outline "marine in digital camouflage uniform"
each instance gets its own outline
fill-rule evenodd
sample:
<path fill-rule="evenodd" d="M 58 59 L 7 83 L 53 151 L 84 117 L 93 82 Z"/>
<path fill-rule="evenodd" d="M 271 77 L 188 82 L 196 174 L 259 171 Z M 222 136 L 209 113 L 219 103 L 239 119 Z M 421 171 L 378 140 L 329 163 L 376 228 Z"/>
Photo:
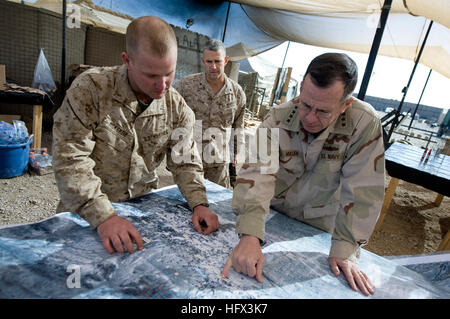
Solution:
<path fill-rule="evenodd" d="M 158 186 L 157 168 L 165 157 L 183 196 L 194 211 L 192 218 L 196 230 L 208 233 L 218 228 L 218 217 L 207 208 L 207 200 L 203 177 L 201 159 L 193 139 L 194 114 L 181 97 L 170 85 L 174 77 L 177 57 L 176 38 L 170 25 L 155 17 L 143 17 L 132 21 L 127 30 L 127 53 L 121 54 L 125 65 L 112 67 L 92 68 L 77 77 L 67 92 L 63 103 L 54 116 L 53 139 L 53 162 L 56 180 L 60 195 L 60 201 L 57 211 L 68 211 L 76 213 L 89 222 L 90 226 L 97 229 L 106 251 L 133 251 L 132 240 L 142 249 L 142 239 L 136 229 L 126 220 L 117 216 L 111 202 L 119 202 L 145 194 Z M 139 41 L 149 28 L 153 28 L 153 38 Z M 209 228 L 202 230 L 198 224 L 204 220 Z M 158 38 L 158 30 L 163 32 L 163 38 Z M 190 160 L 179 161 L 182 157 Z"/>
<path fill-rule="evenodd" d="M 206 72 L 190 75 L 177 81 L 173 86 L 184 98 L 195 114 L 196 120 L 196 129 L 194 133 L 196 140 L 202 154 L 204 173 L 205 178 L 225 187 L 231 188 L 229 168 L 230 158 L 230 149 L 236 157 L 239 148 L 243 149 L 245 144 L 244 129 L 244 119 L 246 100 L 245 94 L 239 84 L 226 76 L 224 68 L 228 61 L 223 44 L 217 40 L 212 40 L 206 44 L 202 61 Z M 212 81 L 219 83 L 217 88 L 211 85 Z M 229 139 L 233 138 L 233 145 L 229 146 Z M 219 136 L 210 137 L 215 131 Z"/>
<path fill-rule="evenodd" d="M 342 63 L 357 66 L 338 55 L 323 55 L 318 57 L 315 63 L 317 69 L 306 73 L 299 97 L 271 109 L 259 128 L 267 128 L 268 144 L 273 137 L 275 128 L 279 136 L 278 165 L 273 174 L 262 174 L 262 169 L 268 164 L 258 163 L 245 164 L 239 173 L 233 195 L 232 207 L 238 216 L 236 231 L 243 237 L 254 237 L 264 242 L 265 217 L 270 207 L 297 220 L 307 223 L 332 234 L 332 240 L 330 252 L 330 266 L 335 274 L 340 272 L 331 261 L 337 259 L 343 261 L 338 266 L 342 269 L 351 285 L 355 290 L 355 281 L 364 294 L 373 293 L 373 285 L 365 274 L 356 267 L 359 257 L 360 247 L 368 242 L 380 212 L 384 195 L 384 180 L 385 176 L 384 151 L 381 123 L 375 111 L 369 104 L 352 97 L 348 97 L 342 107 L 335 108 L 336 113 L 327 107 L 335 96 L 341 97 L 343 84 L 339 77 L 322 87 L 312 80 L 311 73 L 318 72 L 320 77 L 321 68 L 327 68 L 327 62 L 334 64 Z M 232 264 L 239 271 L 246 273 L 244 262 L 236 259 L 248 252 L 241 250 L 237 247 L 224 268 L 224 276 Z M 262 266 L 256 270 L 247 274 L 261 281 Z M 322 118 L 329 116 L 330 123 L 321 127 L 315 123 Z M 252 263 L 259 257 L 259 263 L 264 264 L 264 259 L 254 254 Z M 346 269 L 349 261 L 354 267 Z M 330 116 L 325 113 L 332 111 Z"/>
<path fill-rule="evenodd" d="M 142 112 L 137 111 L 140 107 L 135 95 L 128 85 L 126 67 L 123 65 L 118 67 L 92 68 L 76 78 L 72 86 L 67 92 L 64 103 L 54 116 L 54 164 L 58 183 L 62 191 L 59 211 L 76 211 L 94 227 L 115 213 L 110 201 L 117 202 L 143 195 L 158 187 L 158 177 L 155 170 L 167 155 L 167 164 L 173 174 L 175 181 L 192 208 L 198 204 L 207 203 L 203 181 L 201 160 L 196 147 L 192 147 L 193 163 L 175 164 L 172 160 L 172 148 L 180 141 L 170 138 L 175 129 L 182 128 L 191 135 L 184 138 L 193 139 L 194 114 L 175 90 L 171 87 L 162 99 L 155 100 Z"/>

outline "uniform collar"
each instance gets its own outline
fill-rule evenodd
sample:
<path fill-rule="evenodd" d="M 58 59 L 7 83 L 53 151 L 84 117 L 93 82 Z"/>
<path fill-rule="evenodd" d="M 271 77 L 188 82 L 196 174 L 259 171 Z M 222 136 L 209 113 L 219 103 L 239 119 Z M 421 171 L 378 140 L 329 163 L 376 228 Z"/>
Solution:
<path fill-rule="evenodd" d="M 354 129 L 354 124 L 352 119 L 350 115 L 352 110 L 352 105 L 350 105 L 346 110 L 346 111 L 339 116 L 336 120 L 334 124 L 331 128 L 330 133 L 345 135 L 352 135 L 352 133 Z"/>
<path fill-rule="evenodd" d="M 208 82 L 207 81 L 205 72 L 202 73 L 201 82 L 202 84 L 211 96 L 216 96 L 233 92 L 232 87 L 230 83 L 230 80 L 224 72 L 224 75 L 225 80 L 224 84 L 220 90 L 215 94 L 214 94 L 212 89 Z"/>
<path fill-rule="evenodd" d="M 338 118 L 324 131 L 328 131 L 329 133 L 347 135 L 351 135 L 354 129 L 354 124 L 352 119 L 350 115 L 352 108 L 351 104 L 344 113 L 338 116 Z M 291 101 L 289 101 L 286 110 L 282 116 L 281 121 L 283 128 L 291 131 L 298 132 L 302 131 L 302 127 L 298 112 L 298 106 Z"/>
<path fill-rule="evenodd" d="M 113 98 L 124 106 L 130 110 L 135 114 L 137 114 L 138 101 L 136 96 L 129 83 L 128 78 L 128 74 L 127 69 L 125 63 L 119 67 L 117 72 L 116 79 L 114 86 Z M 165 97 L 157 100 L 153 100 L 143 113 L 141 113 L 140 116 L 146 116 L 151 115 L 160 114 L 164 113 Z"/>
<path fill-rule="evenodd" d="M 288 105 L 286 109 L 287 110 L 282 113 L 283 114 L 280 120 L 281 120 L 281 124 L 283 125 L 283 128 L 291 131 L 298 132 L 300 131 L 301 125 L 298 112 L 298 106 L 296 105 L 291 101 L 290 101 L 286 103 L 288 104 Z"/>

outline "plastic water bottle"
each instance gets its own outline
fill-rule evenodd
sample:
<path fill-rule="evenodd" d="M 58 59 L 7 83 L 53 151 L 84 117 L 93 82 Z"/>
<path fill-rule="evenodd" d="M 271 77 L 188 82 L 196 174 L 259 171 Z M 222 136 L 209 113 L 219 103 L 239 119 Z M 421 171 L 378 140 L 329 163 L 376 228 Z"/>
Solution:
<path fill-rule="evenodd" d="M 28 138 L 28 133 L 27 128 L 24 122 L 22 121 L 17 120 L 13 120 L 14 127 L 15 131 L 14 136 L 14 140 L 16 144 L 20 144 L 25 143 Z"/>
<path fill-rule="evenodd" d="M 0 145 L 2 145 L 4 141 L 4 137 L 5 123 L 4 121 L 0 121 Z"/>
<path fill-rule="evenodd" d="M 28 138 L 28 131 L 24 122 L 23 121 L 13 120 L 13 125 L 7 122 L 0 121 L 0 145 L 22 144 L 26 142 Z"/>
<path fill-rule="evenodd" d="M 0 123 L 0 143 L 1 145 L 5 145 L 14 144 L 13 140 L 14 134 L 14 127 L 10 124 L 6 122 L 2 121 Z"/>

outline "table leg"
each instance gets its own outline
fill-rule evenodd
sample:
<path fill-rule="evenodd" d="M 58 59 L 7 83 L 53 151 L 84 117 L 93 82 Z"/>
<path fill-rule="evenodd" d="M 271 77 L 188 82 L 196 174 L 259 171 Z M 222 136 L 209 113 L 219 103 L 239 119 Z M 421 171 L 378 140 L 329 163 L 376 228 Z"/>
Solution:
<path fill-rule="evenodd" d="M 32 131 L 34 135 L 33 146 L 31 147 L 36 148 L 41 148 L 42 128 L 42 120 L 43 116 L 42 111 L 42 105 L 33 105 L 33 126 Z"/>
<path fill-rule="evenodd" d="M 444 196 L 442 194 L 438 194 L 435 200 L 434 205 L 437 207 L 439 207 L 442 201 Z"/>
<path fill-rule="evenodd" d="M 398 187 L 399 179 L 392 177 L 391 178 L 391 179 L 387 189 L 385 193 L 384 199 L 381 211 L 379 218 L 377 222 L 376 229 L 380 228 L 382 224 L 389 207 L 393 196 L 394 196 L 397 185 Z"/>
<path fill-rule="evenodd" d="M 438 249 L 439 250 L 450 250 L 450 231 L 448 231 Z"/>

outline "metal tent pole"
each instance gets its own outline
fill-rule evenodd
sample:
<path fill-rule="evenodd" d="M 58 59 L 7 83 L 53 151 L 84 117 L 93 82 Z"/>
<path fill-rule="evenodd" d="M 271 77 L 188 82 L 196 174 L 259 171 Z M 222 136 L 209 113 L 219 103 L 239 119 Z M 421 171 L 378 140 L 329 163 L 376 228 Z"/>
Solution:
<path fill-rule="evenodd" d="M 367 64 L 365 70 L 364 75 L 359 92 L 357 98 L 364 101 L 368 85 L 372 72 L 377 54 L 381 41 L 391 6 L 392 0 L 385 0 L 380 18 L 379 24 L 376 31 L 372 45 Z"/>
<path fill-rule="evenodd" d="M 401 110 L 408 90 L 418 64 L 424 48 L 427 39 L 433 23 L 431 20 L 419 52 L 409 79 L 407 86 L 403 88 L 402 93 L 403 91 L 403 96 L 401 101 L 396 111 L 396 114 L 390 127 L 388 135 L 387 134 L 388 141 L 390 140 L 392 133 L 398 122 L 398 118 L 401 113 Z"/>
<path fill-rule="evenodd" d="M 408 129 L 409 131 L 411 127 L 417 111 L 421 101 L 423 95 L 429 79 L 432 71 L 432 69 L 431 68 L 427 77 L 426 81 L 419 99 L 417 104 L 414 110 L 410 123 L 408 127 Z"/>
<path fill-rule="evenodd" d="M 231 2 L 228 1 L 228 6 L 227 11 L 225 24 L 222 39 L 223 44 L 225 42 L 225 38 L 226 32 L 228 21 L 230 8 Z"/>
<path fill-rule="evenodd" d="M 65 78 L 66 58 L 66 4 L 67 6 L 66 0 L 63 0 L 62 5 L 63 5 L 62 14 L 62 47 L 61 74 L 61 100 L 64 98 L 65 94 Z"/>
<path fill-rule="evenodd" d="M 281 69 L 284 67 L 285 62 L 288 51 L 290 45 L 290 41 L 288 41 L 288 43 L 285 53 L 282 64 Z"/>

